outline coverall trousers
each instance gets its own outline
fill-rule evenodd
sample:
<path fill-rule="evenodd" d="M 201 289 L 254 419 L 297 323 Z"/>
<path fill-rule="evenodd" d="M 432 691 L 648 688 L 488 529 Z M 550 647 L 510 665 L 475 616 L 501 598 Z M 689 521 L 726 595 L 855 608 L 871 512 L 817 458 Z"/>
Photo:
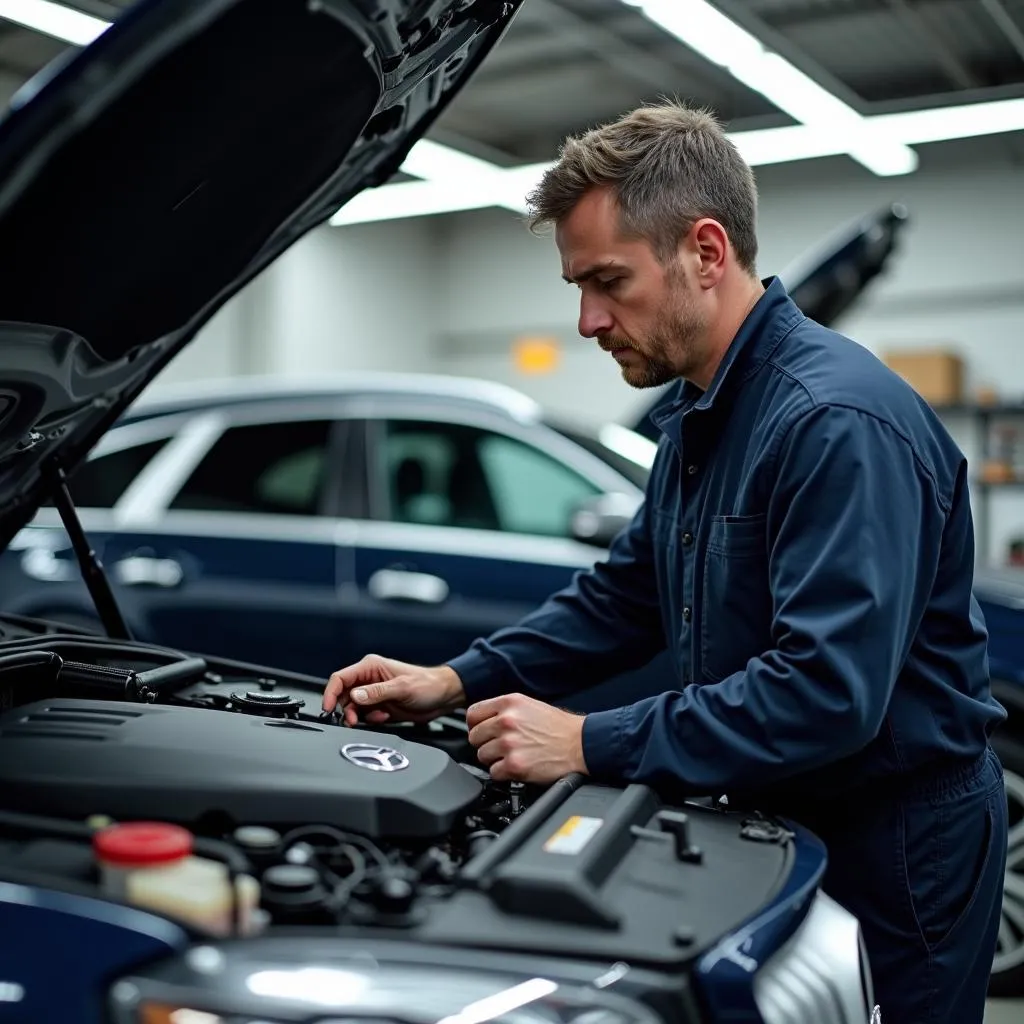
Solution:
<path fill-rule="evenodd" d="M 860 919 L 864 934 L 882 1024 L 981 1024 L 999 922 L 1007 848 L 1008 819 L 1002 768 L 991 748 L 974 765 L 918 781 L 892 794 L 844 805 L 840 811 L 799 819 L 817 832 L 828 848 L 829 862 L 823 889 Z"/>

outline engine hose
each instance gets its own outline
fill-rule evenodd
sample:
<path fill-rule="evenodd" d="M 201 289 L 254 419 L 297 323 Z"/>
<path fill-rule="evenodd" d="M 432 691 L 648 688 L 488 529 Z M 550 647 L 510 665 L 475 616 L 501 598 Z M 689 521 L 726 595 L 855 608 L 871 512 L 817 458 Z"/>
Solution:
<path fill-rule="evenodd" d="M 53 651 L 41 650 L 39 651 L 21 651 L 0 656 L 0 677 L 10 672 L 23 671 L 27 669 L 38 669 L 47 668 L 51 670 L 52 676 L 52 682 L 56 680 L 58 674 L 63 665 L 63 659 Z"/>
<path fill-rule="evenodd" d="M 62 839 L 77 839 L 90 842 L 95 831 L 90 826 L 76 822 L 8 811 L 0 809 L 0 829 L 8 829 L 18 833 L 27 833 L 35 837 L 41 835 L 46 837 Z"/>

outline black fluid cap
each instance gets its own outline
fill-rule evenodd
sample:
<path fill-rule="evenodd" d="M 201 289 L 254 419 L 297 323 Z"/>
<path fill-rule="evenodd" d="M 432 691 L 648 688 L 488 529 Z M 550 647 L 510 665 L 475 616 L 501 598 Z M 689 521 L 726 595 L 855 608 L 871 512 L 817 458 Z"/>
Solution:
<path fill-rule="evenodd" d="M 396 874 L 390 874 L 382 878 L 373 895 L 373 902 L 380 911 L 390 914 L 400 914 L 405 913 L 410 909 L 415 897 L 415 887 L 408 879 Z"/>
<path fill-rule="evenodd" d="M 269 902 L 284 906 L 303 906 L 317 902 L 323 898 L 324 892 L 318 872 L 308 865 L 280 864 L 269 868 L 264 872 L 261 879 L 264 897 Z"/>
<path fill-rule="evenodd" d="M 233 840 L 247 851 L 255 853 L 268 852 L 276 849 L 281 841 L 281 834 L 270 827 L 255 825 L 238 827 L 233 834 Z"/>

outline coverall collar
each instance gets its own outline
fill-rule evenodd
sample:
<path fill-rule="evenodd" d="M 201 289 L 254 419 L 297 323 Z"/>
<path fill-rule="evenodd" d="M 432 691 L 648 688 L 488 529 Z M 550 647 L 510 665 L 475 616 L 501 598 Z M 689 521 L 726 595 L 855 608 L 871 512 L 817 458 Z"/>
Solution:
<path fill-rule="evenodd" d="M 688 381 L 681 382 L 676 399 L 651 415 L 652 422 L 679 448 L 682 418 L 694 410 L 708 410 L 725 401 L 738 385 L 755 374 L 770 357 L 783 338 L 804 316 L 790 297 L 780 278 L 772 276 L 762 280 L 765 290 L 742 324 L 726 352 L 707 390 L 703 391 Z"/>

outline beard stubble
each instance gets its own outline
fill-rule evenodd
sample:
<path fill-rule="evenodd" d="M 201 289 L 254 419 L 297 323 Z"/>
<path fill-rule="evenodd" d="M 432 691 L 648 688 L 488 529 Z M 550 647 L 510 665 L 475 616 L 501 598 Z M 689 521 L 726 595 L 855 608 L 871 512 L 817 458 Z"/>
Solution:
<path fill-rule="evenodd" d="M 624 382 L 637 389 L 660 387 L 688 374 L 694 369 L 698 361 L 699 340 L 706 333 L 707 325 L 705 317 L 681 287 L 671 307 L 662 312 L 648 333 L 640 339 L 614 335 L 598 336 L 599 345 L 606 351 L 625 348 L 635 354 L 635 358 L 619 366 Z"/>

